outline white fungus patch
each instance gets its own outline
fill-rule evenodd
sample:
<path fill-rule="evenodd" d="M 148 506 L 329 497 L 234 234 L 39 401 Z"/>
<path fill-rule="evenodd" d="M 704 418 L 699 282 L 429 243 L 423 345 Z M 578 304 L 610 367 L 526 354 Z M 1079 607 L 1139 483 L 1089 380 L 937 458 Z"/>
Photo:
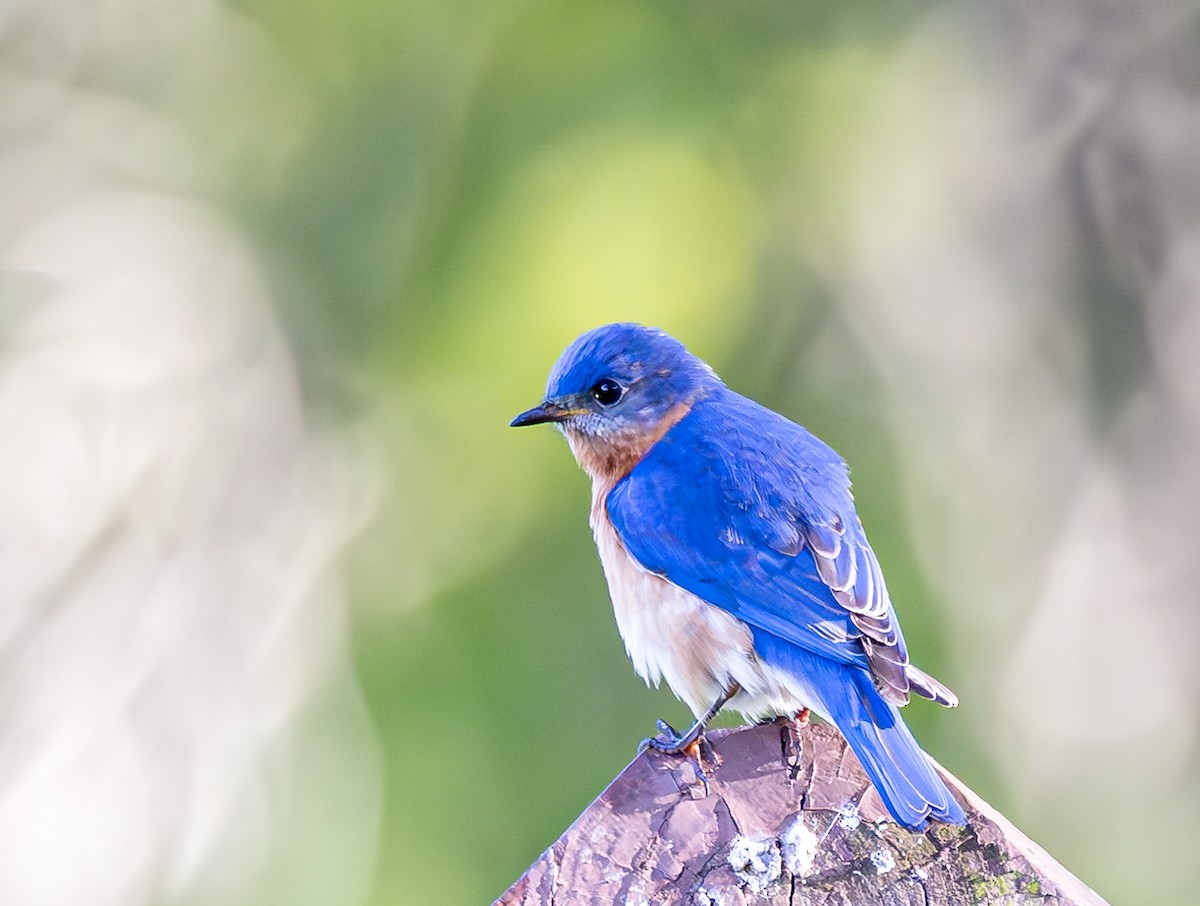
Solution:
<path fill-rule="evenodd" d="M 807 826 L 801 815 L 797 815 L 780 836 L 779 840 L 783 866 L 795 877 L 806 877 L 814 867 L 817 853 L 819 849 L 820 839 L 814 831 Z"/>
<path fill-rule="evenodd" d="M 839 808 L 837 812 L 839 825 L 846 830 L 854 830 L 858 828 L 862 822 L 856 805 L 848 805 Z"/>
<path fill-rule="evenodd" d="M 782 866 L 779 848 L 776 839 L 755 840 L 739 835 L 732 842 L 727 859 L 728 864 L 742 884 L 752 892 L 759 895 L 763 894 L 769 886 L 780 878 Z"/>
<path fill-rule="evenodd" d="M 896 868 L 896 862 L 891 852 L 886 849 L 880 849 L 872 853 L 870 858 L 877 875 L 881 875 Z"/>

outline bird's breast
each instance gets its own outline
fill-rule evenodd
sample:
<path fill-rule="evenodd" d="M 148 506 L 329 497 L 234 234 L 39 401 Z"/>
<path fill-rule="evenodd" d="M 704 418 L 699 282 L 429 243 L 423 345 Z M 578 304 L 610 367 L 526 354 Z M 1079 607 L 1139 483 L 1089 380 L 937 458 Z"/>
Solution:
<path fill-rule="evenodd" d="M 746 625 L 732 615 L 647 570 L 626 551 L 604 509 L 607 490 L 598 481 L 594 494 L 591 522 L 613 605 L 616 623 L 636 672 L 649 684 L 657 686 L 662 678 L 698 717 L 735 680 L 748 692 L 743 698 L 777 698 L 778 686 L 767 676 L 753 653 L 751 633 Z"/>

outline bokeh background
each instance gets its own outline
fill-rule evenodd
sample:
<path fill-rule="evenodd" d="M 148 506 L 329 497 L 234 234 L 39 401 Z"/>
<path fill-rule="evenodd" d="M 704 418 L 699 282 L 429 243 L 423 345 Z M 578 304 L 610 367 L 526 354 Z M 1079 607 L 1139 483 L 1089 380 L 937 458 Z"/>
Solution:
<path fill-rule="evenodd" d="M 918 662 L 961 694 L 957 712 L 915 704 L 906 714 L 928 750 L 1114 904 L 1188 903 L 1200 884 L 1197 751 L 1200 668 L 1200 12 L 1193 2 L 607 2 L 352 0 L 5 0 L 0 19 L 0 901 L 9 904 L 441 904 L 486 902 L 501 892 L 625 764 L 656 716 L 685 719 L 669 692 L 644 689 L 625 660 L 586 523 L 589 486 L 553 430 L 508 431 L 508 418 L 537 401 L 554 357 L 576 334 L 605 321 L 633 319 L 675 332 L 738 389 L 808 425 L 851 461 L 858 501 Z"/>

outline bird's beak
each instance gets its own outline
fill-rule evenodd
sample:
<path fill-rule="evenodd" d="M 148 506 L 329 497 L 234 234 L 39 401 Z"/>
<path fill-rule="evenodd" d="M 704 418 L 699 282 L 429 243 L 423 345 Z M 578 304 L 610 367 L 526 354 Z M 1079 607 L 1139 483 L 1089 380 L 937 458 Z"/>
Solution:
<path fill-rule="evenodd" d="M 548 400 L 538 406 L 522 413 L 515 417 L 510 423 L 510 427 L 519 427 L 550 422 L 561 422 L 573 415 L 579 414 L 584 410 L 568 408 L 554 401 Z"/>

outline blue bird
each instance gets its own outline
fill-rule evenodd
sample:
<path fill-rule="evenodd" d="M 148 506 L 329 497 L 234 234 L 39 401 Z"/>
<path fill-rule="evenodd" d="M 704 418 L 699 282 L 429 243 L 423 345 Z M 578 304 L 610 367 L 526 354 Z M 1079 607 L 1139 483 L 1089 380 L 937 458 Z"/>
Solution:
<path fill-rule="evenodd" d="M 705 726 L 727 703 L 750 718 L 818 712 L 841 731 L 896 821 L 923 830 L 929 818 L 964 824 L 965 815 L 898 714 L 912 693 L 950 707 L 958 703 L 950 689 L 912 665 L 881 572 L 854 507 L 846 463 L 807 429 L 727 388 L 712 369 L 663 331 L 629 323 L 605 325 L 582 335 L 563 353 L 550 374 L 544 402 L 514 418 L 512 427 L 552 422 L 563 432 L 577 461 L 592 479 L 591 523 L 612 600 L 616 622 L 635 670 L 649 685 L 664 680 L 697 718 L 683 735 L 660 720 L 661 735 L 642 744 L 665 753 L 682 753 L 699 741 Z"/>

